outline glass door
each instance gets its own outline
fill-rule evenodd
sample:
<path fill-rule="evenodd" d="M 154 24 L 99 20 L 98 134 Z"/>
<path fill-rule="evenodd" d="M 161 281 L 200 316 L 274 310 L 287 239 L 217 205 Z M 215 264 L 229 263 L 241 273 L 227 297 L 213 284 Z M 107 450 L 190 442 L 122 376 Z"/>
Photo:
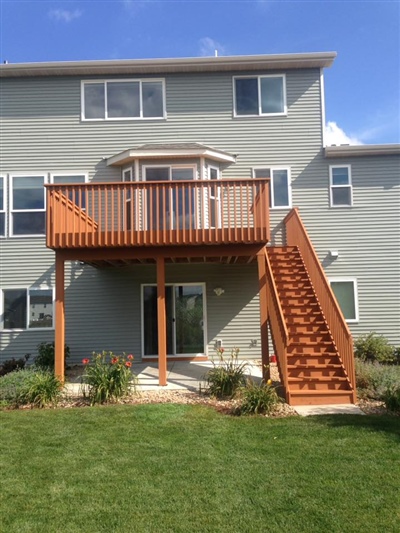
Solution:
<path fill-rule="evenodd" d="M 191 356 L 204 353 L 204 286 L 199 284 L 166 285 L 167 348 L 167 355 L 172 356 Z M 157 356 L 158 352 L 157 292 L 157 287 L 153 285 L 145 285 L 143 289 L 142 301 L 143 321 L 143 356 Z"/>

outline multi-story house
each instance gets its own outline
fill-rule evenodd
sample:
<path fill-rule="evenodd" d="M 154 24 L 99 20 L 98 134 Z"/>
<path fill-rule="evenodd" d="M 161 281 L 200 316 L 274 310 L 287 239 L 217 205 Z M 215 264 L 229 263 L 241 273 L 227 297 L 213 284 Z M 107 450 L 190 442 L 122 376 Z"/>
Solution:
<path fill-rule="evenodd" d="M 64 341 L 70 346 L 72 363 L 102 349 L 135 354 L 136 359 L 159 360 L 160 385 L 165 384 L 167 359 L 205 360 L 219 346 L 240 348 L 240 358 L 261 358 L 266 365 L 273 345 L 289 403 L 339 403 L 355 401 L 352 337 L 374 330 L 399 346 L 399 145 L 324 147 L 324 104 L 323 69 L 333 64 L 335 52 L 282 55 L 177 59 L 9 64 L 1 66 L 0 268 L 0 343 L 2 360 L 35 351 L 38 342 L 56 340 L 56 374 L 64 376 Z"/>

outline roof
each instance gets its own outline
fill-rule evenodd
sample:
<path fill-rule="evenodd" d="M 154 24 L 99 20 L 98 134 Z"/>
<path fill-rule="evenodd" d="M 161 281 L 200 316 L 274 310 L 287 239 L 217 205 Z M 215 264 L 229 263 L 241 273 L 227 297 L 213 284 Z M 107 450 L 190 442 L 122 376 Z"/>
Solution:
<path fill-rule="evenodd" d="M 131 75 L 146 74 L 157 75 L 169 73 L 206 72 L 241 70 L 246 71 L 315 68 L 330 67 L 336 56 L 336 52 L 315 52 L 309 53 L 267 55 L 178 58 L 149 59 L 70 61 L 65 62 L 11 63 L 0 65 L 0 77 L 51 76 L 69 76 L 80 75 L 89 76 L 125 74 Z"/>
<path fill-rule="evenodd" d="M 338 146 L 334 145 L 325 147 L 325 157 L 330 158 L 366 156 L 389 155 L 400 155 L 400 144 L 382 144 L 376 145 L 340 145 Z"/>
<path fill-rule="evenodd" d="M 136 159 L 142 159 L 146 158 L 150 159 L 163 158 L 206 157 L 206 158 L 221 162 L 234 163 L 236 160 L 236 156 L 215 148 L 196 143 L 175 143 L 173 144 L 147 144 L 134 148 L 126 150 L 108 158 L 107 163 L 108 166 L 122 166 Z"/>

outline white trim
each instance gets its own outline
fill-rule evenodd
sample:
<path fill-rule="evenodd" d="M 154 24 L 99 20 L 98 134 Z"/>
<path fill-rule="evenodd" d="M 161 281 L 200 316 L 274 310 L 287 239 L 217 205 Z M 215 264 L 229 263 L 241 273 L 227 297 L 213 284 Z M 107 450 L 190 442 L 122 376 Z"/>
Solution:
<path fill-rule="evenodd" d="M 287 116 L 288 112 L 287 106 L 286 85 L 286 74 L 272 74 L 270 75 L 247 75 L 233 76 L 232 80 L 233 88 L 233 118 L 267 117 L 282 116 Z M 237 114 L 236 103 L 236 85 L 235 83 L 236 79 L 257 79 L 258 95 L 258 114 Z M 262 103 L 261 92 L 261 78 L 282 78 L 283 102 L 283 111 L 275 113 L 262 113 L 262 109 L 261 107 Z"/>
<path fill-rule="evenodd" d="M 186 282 L 182 283 L 178 282 L 172 283 L 165 283 L 165 286 L 175 287 L 178 286 L 202 286 L 203 308 L 203 346 L 204 350 L 203 353 L 193 354 L 167 354 L 167 357 L 173 358 L 188 357 L 194 358 L 207 356 L 207 314 L 206 291 L 206 282 Z M 158 357 L 158 354 L 150 355 L 144 355 L 144 288 L 150 286 L 157 287 L 157 283 L 142 283 L 140 291 L 141 295 L 140 297 L 141 313 L 141 357 L 143 361 L 150 358 Z M 173 349 L 176 353 L 176 329 L 174 325 L 173 330 L 173 340 L 172 338 Z M 173 310 L 175 314 L 175 290 L 172 291 L 173 303 Z M 176 324 L 175 320 L 172 324 Z"/>
<path fill-rule="evenodd" d="M 272 165 L 264 165 L 260 166 L 252 167 L 252 178 L 257 179 L 255 176 L 255 171 L 260 170 L 269 169 L 271 174 L 270 181 L 271 185 L 270 198 L 270 210 L 279 210 L 283 209 L 286 210 L 292 208 L 292 200 L 291 171 L 291 167 L 286 166 Z M 283 170 L 287 171 L 288 187 L 288 199 L 289 205 L 285 206 L 274 206 L 274 180 L 273 176 L 274 172 L 279 170 Z"/>
<path fill-rule="evenodd" d="M 122 170 L 122 182 L 131 182 L 133 176 L 132 167 L 129 167 Z M 127 180 L 125 176 L 128 174 L 129 176 Z"/>
<path fill-rule="evenodd" d="M 85 122 L 114 121 L 158 120 L 165 120 L 167 116 L 166 111 L 165 78 L 116 78 L 114 79 L 103 79 L 81 80 L 81 120 Z M 108 96 L 107 87 L 108 84 L 117 83 L 133 83 L 131 82 L 139 83 L 139 116 L 119 117 L 108 117 L 107 100 Z M 143 117 L 143 83 L 148 82 L 157 82 L 161 83 L 162 89 L 162 99 L 163 113 L 161 116 L 151 117 Z M 98 118 L 85 118 L 85 85 L 89 85 L 93 84 L 103 84 L 104 90 L 104 117 Z"/>
<path fill-rule="evenodd" d="M 353 191 L 351 171 L 351 165 L 347 164 L 341 164 L 343 165 L 336 164 L 338 165 L 329 165 L 329 191 L 330 207 L 335 209 L 340 208 L 348 208 L 353 206 Z M 336 188 L 345 188 L 345 187 L 350 189 L 350 204 L 334 204 L 333 199 L 332 190 Z M 348 184 L 333 185 L 333 175 L 332 170 L 336 168 L 347 168 L 348 172 Z"/>
<path fill-rule="evenodd" d="M 0 235 L 0 239 L 6 238 L 8 229 L 7 212 L 7 198 L 8 200 L 7 186 L 8 182 L 6 174 L 1 174 L 0 176 L 0 180 L 2 180 L 3 186 L 3 205 L 1 210 L 0 208 L 0 214 L 5 216 L 4 217 L 4 235 Z"/>
<path fill-rule="evenodd" d="M 328 279 L 330 286 L 332 282 L 338 282 L 353 283 L 353 293 L 355 312 L 355 319 L 345 319 L 347 323 L 359 323 L 359 316 L 358 293 L 358 287 L 357 278 L 353 277 L 343 277 L 329 276 Z M 344 317 L 343 310 L 342 312 Z M 333 288 L 332 291 L 333 293 Z"/>
<path fill-rule="evenodd" d="M 51 331 L 55 329 L 55 291 L 54 287 L 44 286 L 14 286 L 10 287 L 2 287 L 0 290 L 0 314 L 1 318 L 0 323 L 0 332 L 11 332 L 34 331 Z M 13 291 L 11 290 L 21 291 L 25 291 L 26 297 L 26 320 L 24 328 L 4 328 L 4 291 Z M 30 307 L 30 291 L 51 291 L 52 295 L 52 327 L 43 327 L 37 328 L 33 327 L 29 327 L 30 317 L 29 313 Z"/>
<path fill-rule="evenodd" d="M 325 130 L 326 124 L 325 103 L 325 97 L 324 80 L 324 76 L 323 69 L 321 66 L 320 71 L 320 98 L 321 112 L 322 134 L 322 146 L 325 147 Z"/>
<path fill-rule="evenodd" d="M 10 215 L 9 233 L 10 237 L 19 238 L 24 238 L 41 237 L 45 236 L 45 231 L 41 234 L 19 234 L 15 235 L 13 229 L 13 213 L 37 213 L 42 212 L 46 213 L 46 199 L 45 188 L 44 186 L 48 178 L 48 174 L 39 172 L 37 173 L 14 173 L 9 175 L 9 217 Z M 44 209 L 35 209 L 13 210 L 13 182 L 14 178 L 23 178 L 21 177 L 30 178 L 43 178 L 43 197 Z"/>

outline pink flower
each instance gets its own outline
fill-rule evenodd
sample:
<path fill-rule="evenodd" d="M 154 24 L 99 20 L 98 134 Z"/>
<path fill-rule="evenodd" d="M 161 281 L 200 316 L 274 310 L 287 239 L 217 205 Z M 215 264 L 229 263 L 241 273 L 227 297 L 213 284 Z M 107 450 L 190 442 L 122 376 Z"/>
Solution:
<path fill-rule="evenodd" d="M 132 363 L 128 361 L 125 363 L 125 366 L 129 368 L 130 367 L 132 366 Z"/>
<path fill-rule="evenodd" d="M 90 359 L 86 358 L 85 357 L 82 361 L 83 364 L 86 365 L 90 363 Z"/>
<path fill-rule="evenodd" d="M 128 360 L 133 360 L 134 358 L 135 357 L 131 354 L 130 353 L 127 357 Z"/>
<path fill-rule="evenodd" d="M 113 357 L 111 360 L 111 364 L 114 364 L 118 363 L 118 359 L 117 357 Z"/>

